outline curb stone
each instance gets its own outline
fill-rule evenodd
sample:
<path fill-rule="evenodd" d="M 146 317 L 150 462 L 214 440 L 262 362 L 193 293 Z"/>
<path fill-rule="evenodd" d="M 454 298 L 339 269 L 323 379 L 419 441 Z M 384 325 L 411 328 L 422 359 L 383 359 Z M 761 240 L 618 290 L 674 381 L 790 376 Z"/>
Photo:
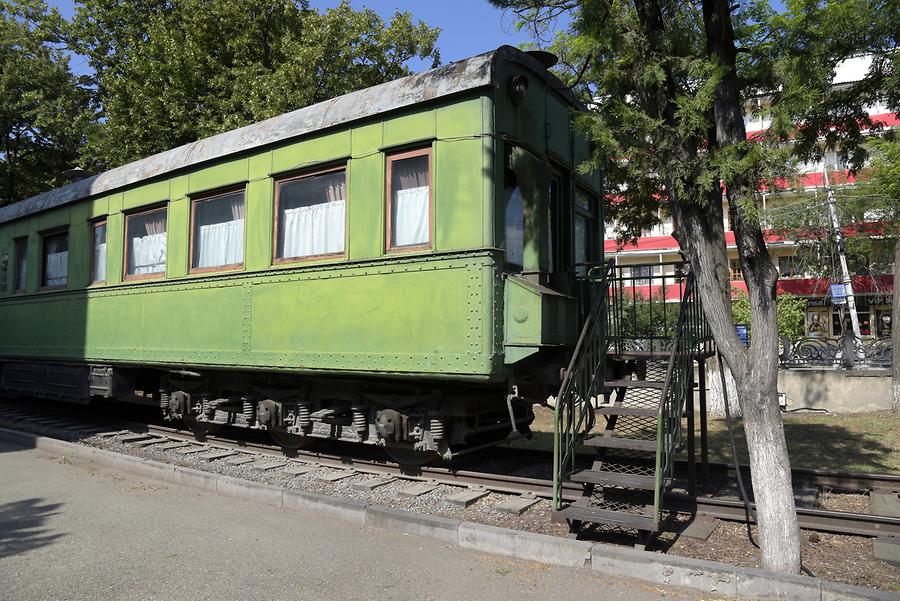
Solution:
<path fill-rule="evenodd" d="M 706 593 L 724 594 L 733 597 L 738 597 L 736 568 L 728 564 L 675 556 L 670 556 L 623 547 L 595 544 L 591 550 L 591 566 L 593 570 L 604 573 L 609 573 L 624 577 L 630 577 L 665 585 L 678 585 L 700 590 Z"/>
<path fill-rule="evenodd" d="M 582 567 L 590 563 L 592 543 L 588 542 L 521 531 L 469 522 L 462 522 L 459 526 L 459 546 L 536 561 L 574 567 Z"/>
<path fill-rule="evenodd" d="M 821 583 L 822 597 L 822 601 L 897 601 L 899 595 L 883 591 L 879 591 L 871 589 L 822 580 Z"/>
<path fill-rule="evenodd" d="M 400 531 L 407 534 L 412 534 L 432 538 L 455 545 L 459 545 L 459 527 L 462 522 L 458 520 L 375 505 L 371 505 L 366 508 L 366 524 L 371 526 Z"/>
<path fill-rule="evenodd" d="M 815 578 L 737 567 L 722 563 L 661 554 L 599 543 L 592 543 L 421 514 L 296 490 L 289 490 L 238 478 L 191 469 L 28 433 L 0 428 L 0 440 L 26 448 L 42 450 L 89 464 L 123 471 L 134 475 L 206 490 L 221 495 L 288 509 L 307 509 L 358 523 L 437 539 L 466 548 L 552 564 L 580 567 L 589 565 L 594 571 L 661 584 L 674 585 L 746 599 L 794 599 L 824 601 L 897 601 L 898 596 L 889 592 L 831 582 Z"/>
<path fill-rule="evenodd" d="M 754 599 L 789 599 L 793 601 L 821 601 L 821 580 L 812 577 L 796 575 L 780 575 L 777 580 L 773 580 L 769 571 L 757 569 L 743 568 L 736 571 L 738 596 Z"/>
<path fill-rule="evenodd" d="M 221 495 L 280 508 L 283 504 L 283 490 L 284 489 L 229 476 L 220 475 L 216 476 L 216 492 Z"/>
<path fill-rule="evenodd" d="M 303 509 L 325 514 L 361 525 L 365 524 L 367 520 L 367 504 L 361 501 L 350 499 L 340 499 L 319 494 L 298 490 L 284 490 L 282 498 L 283 507 L 287 509 Z"/>

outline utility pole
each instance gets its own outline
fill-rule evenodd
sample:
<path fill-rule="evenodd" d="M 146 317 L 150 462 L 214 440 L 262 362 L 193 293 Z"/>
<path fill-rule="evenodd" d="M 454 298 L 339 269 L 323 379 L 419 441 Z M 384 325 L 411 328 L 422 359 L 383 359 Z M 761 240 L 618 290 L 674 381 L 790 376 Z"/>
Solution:
<path fill-rule="evenodd" d="M 827 172 L 827 165 L 823 162 L 824 185 L 827 197 L 827 204 L 829 209 L 831 224 L 835 235 L 838 248 L 839 258 L 842 271 L 843 283 L 847 300 L 847 307 L 850 314 L 853 333 L 856 340 L 861 338 L 859 322 L 856 309 L 855 298 L 846 258 L 844 237 L 838 220 L 835 203 L 834 193 L 830 187 Z"/>

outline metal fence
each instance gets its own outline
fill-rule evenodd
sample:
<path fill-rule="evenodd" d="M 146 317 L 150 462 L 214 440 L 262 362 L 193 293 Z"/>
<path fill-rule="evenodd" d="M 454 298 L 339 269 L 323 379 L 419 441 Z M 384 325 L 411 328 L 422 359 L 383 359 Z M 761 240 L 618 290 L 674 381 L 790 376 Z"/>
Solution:
<path fill-rule="evenodd" d="M 829 367 L 851 369 L 866 369 L 891 368 L 893 351 L 890 338 L 886 337 L 864 340 L 850 336 L 845 336 L 838 339 L 804 338 L 782 348 L 779 365 L 783 368 L 814 368 Z"/>

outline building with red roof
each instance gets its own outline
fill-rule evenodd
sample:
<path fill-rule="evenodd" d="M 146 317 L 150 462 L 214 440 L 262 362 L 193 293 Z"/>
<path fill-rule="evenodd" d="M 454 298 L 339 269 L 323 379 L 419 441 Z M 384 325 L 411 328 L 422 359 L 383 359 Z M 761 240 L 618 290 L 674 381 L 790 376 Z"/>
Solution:
<path fill-rule="evenodd" d="M 841 336 L 848 323 L 844 306 L 833 302 L 829 290 L 830 278 L 814 277 L 805 271 L 799 259 L 798 251 L 803 247 L 804 239 L 787 239 L 772 230 L 764 232 L 770 252 L 778 265 L 780 276 L 777 286 L 778 294 L 789 293 L 806 299 L 806 335 L 833 338 Z M 672 235 L 672 221 L 661 205 L 658 224 L 643 233 L 637 240 L 620 245 L 616 238 L 616 223 L 607 224 L 604 246 L 605 256 L 623 267 L 625 277 L 634 277 L 634 292 L 645 297 L 663 294 L 662 286 L 651 285 L 662 281 L 663 275 L 668 283 L 674 282 L 677 263 L 681 258 L 679 245 Z M 894 274 L 860 272 L 851 276 L 861 331 L 862 337 L 889 336 L 891 331 L 891 306 L 894 281 Z M 837 189 L 845 189 L 857 183 L 857 176 L 849 172 L 838 152 L 828 151 L 820 161 L 802 165 L 797 178 L 791 182 L 782 182 L 783 188 L 805 192 L 807 197 L 825 200 L 824 171 L 828 172 L 829 185 Z M 860 79 L 869 68 L 871 57 L 860 56 L 841 63 L 836 70 L 834 84 L 839 85 Z M 734 234 L 729 228 L 727 201 L 725 207 L 726 245 L 730 263 L 730 279 L 736 294 L 746 289 L 739 266 Z M 770 123 L 765 116 L 766 96 L 753 99 L 745 117 L 748 138 L 756 136 L 767 129 Z M 880 103 L 867 108 L 870 118 L 885 128 L 900 128 L 900 118 Z M 875 221 L 843 228 L 845 236 L 865 235 L 876 239 L 881 232 Z M 761 191 L 763 211 L 783 206 L 790 201 L 781 191 Z M 666 300 L 678 301 L 679 286 L 667 285 L 665 291 Z"/>

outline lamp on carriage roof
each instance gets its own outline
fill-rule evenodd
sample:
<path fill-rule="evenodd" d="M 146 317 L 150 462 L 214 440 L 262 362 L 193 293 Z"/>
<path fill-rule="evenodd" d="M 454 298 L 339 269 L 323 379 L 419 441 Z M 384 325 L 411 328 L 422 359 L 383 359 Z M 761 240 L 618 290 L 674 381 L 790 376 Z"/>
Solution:
<path fill-rule="evenodd" d="M 529 83 L 528 79 L 525 75 L 519 74 L 511 77 L 508 86 L 508 92 L 510 99 L 514 105 L 520 104 L 524 99 L 527 94 Z"/>
<path fill-rule="evenodd" d="M 519 74 L 510 78 L 507 91 L 513 104 L 519 105 L 527 94 L 529 84 L 529 80 L 525 75 Z M 544 69 L 549 69 L 558 63 L 558 58 L 555 54 L 541 50 L 532 50 L 525 53 L 540 63 Z"/>
<path fill-rule="evenodd" d="M 79 167 L 76 167 L 60 172 L 60 177 L 71 183 L 86 179 L 92 176 L 92 173 Z"/>
<path fill-rule="evenodd" d="M 544 68 L 548 70 L 557 64 L 559 60 L 556 54 L 542 50 L 532 50 L 525 53 L 539 62 Z"/>

